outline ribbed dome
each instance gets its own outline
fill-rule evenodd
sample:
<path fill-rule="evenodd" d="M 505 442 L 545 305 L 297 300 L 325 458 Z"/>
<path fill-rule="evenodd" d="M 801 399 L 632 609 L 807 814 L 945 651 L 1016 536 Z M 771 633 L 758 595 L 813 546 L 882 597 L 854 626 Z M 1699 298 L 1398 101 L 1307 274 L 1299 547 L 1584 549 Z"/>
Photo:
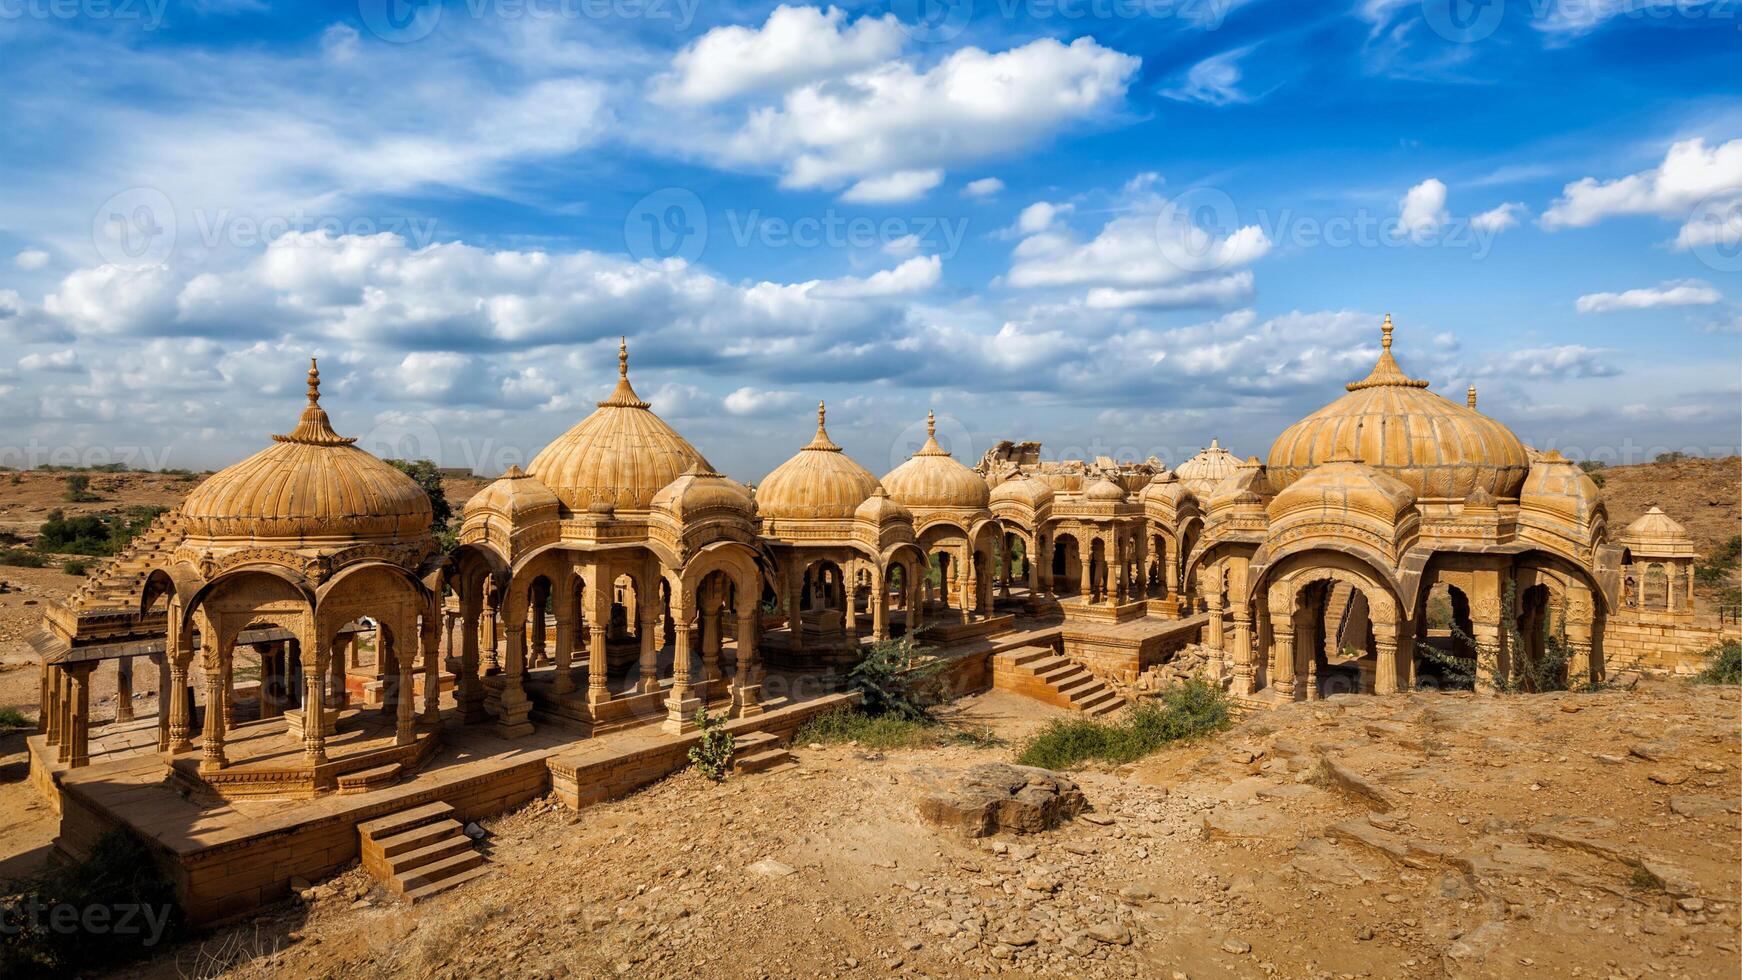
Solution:
<path fill-rule="evenodd" d="M 882 483 L 894 500 L 910 508 L 931 508 L 984 509 L 989 505 L 990 489 L 985 480 L 971 469 L 952 458 L 935 440 L 935 416 L 928 411 L 928 438 L 924 446 L 909 459 L 883 478 Z"/>
<path fill-rule="evenodd" d="M 1103 477 L 1088 486 L 1084 492 L 1085 498 L 1092 501 L 1105 502 L 1123 502 L 1127 496 L 1126 491 L 1117 484 Z"/>
<path fill-rule="evenodd" d="M 597 501 L 621 510 L 647 510 L 656 494 L 698 462 L 705 464 L 702 455 L 639 399 L 628 380 L 626 344 L 619 344 L 619 380 L 611 397 L 598 403 L 597 410 L 547 446 L 531 461 L 526 471 L 547 486 L 573 511 L 585 511 Z"/>
<path fill-rule="evenodd" d="M 1427 382 L 1408 378 L 1391 355 L 1393 328 L 1388 314 L 1383 325 L 1382 353 L 1370 376 L 1347 386 L 1349 393 L 1291 426 L 1281 434 L 1271 448 L 1267 467 L 1271 486 L 1279 490 L 1299 479 L 1314 466 L 1338 458 L 1358 459 L 1407 485 L 1417 497 L 1463 499 L 1479 486 L 1499 498 L 1516 498 L 1530 466 L 1524 446 L 1508 428 L 1493 419 L 1427 391 Z"/>
<path fill-rule="evenodd" d="M 1627 526 L 1618 539 L 1619 543 L 1631 550 L 1637 556 L 1663 557 L 1668 556 L 1694 556 L 1693 542 L 1684 527 L 1671 518 L 1654 504 L 1646 513 Z"/>
<path fill-rule="evenodd" d="M 750 518 L 756 513 L 756 504 L 748 488 L 714 471 L 702 460 L 692 465 L 685 473 L 662 489 L 654 497 L 650 506 L 670 514 L 681 522 L 712 511 L 724 511 Z"/>
<path fill-rule="evenodd" d="M 1190 491 L 1201 499 L 1206 499 L 1222 481 L 1236 469 L 1240 461 L 1232 453 L 1220 446 L 1218 440 L 1212 439 L 1211 444 L 1178 467 L 1175 472 L 1178 479 Z"/>
<path fill-rule="evenodd" d="M 791 458 L 771 472 L 756 488 L 756 497 L 761 517 L 777 519 L 849 519 L 878 486 L 876 477 L 848 456 L 827 436 L 825 406 L 819 401 L 816 434 L 812 441 Z"/>
<path fill-rule="evenodd" d="M 502 476 L 470 499 L 464 507 L 465 515 L 489 511 L 509 517 L 519 523 L 528 523 L 546 518 L 554 519 L 558 516 L 560 501 L 551 490 L 516 466 L 512 465 Z"/>
<path fill-rule="evenodd" d="M 1044 482 L 1029 476 L 1020 476 L 1005 481 L 992 489 L 989 498 L 991 503 L 1007 502 L 1021 504 L 1033 509 L 1038 508 L 1054 498 L 1054 490 Z"/>
<path fill-rule="evenodd" d="M 1393 524 L 1414 505 L 1414 495 L 1402 482 L 1358 461 L 1344 459 L 1328 462 L 1316 467 L 1305 476 L 1277 494 L 1267 507 L 1272 520 L 1279 520 L 1292 513 L 1303 511 L 1326 513 L 1356 512 Z"/>
<path fill-rule="evenodd" d="M 877 483 L 872 493 L 856 510 L 854 515 L 855 519 L 880 526 L 892 522 L 904 522 L 911 521 L 912 515 L 908 509 L 890 498 L 882 484 Z"/>
<path fill-rule="evenodd" d="M 230 538 L 293 543 L 305 538 L 326 541 L 357 539 L 375 541 L 418 538 L 428 533 L 433 515 L 430 500 L 417 483 L 390 464 L 354 446 L 355 439 L 338 436 L 319 402 L 319 369 L 312 359 L 308 377 L 308 404 L 291 434 L 272 436 L 276 444 L 213 475 L 195 488 L 180 507 L 191 538 Z"/>

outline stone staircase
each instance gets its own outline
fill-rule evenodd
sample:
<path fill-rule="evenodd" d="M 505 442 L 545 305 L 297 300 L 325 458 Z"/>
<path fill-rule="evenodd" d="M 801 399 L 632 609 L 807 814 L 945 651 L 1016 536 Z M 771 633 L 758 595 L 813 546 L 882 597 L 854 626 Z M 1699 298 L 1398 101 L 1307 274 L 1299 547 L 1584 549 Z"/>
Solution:
<path fill-rule="evenodd" d="M 450 805 L 437 801 L 357 825 L 361 840 L 361 864 L 396 897 L 408 903 L 416 903 L 488 873 L 489 869 L 472 839 L 465 834 Z"/>
<path fill-rule="evenodd" d="M 156 518 L 146 529 L 136 536 L 121 553 L 102 560 L 87 576 L 67 602 L 74 611 L 90 609 L 136 609 L 146 574 L 153 565 L 164 565 L 182 541 L 184 530 L 179 510 L 170 510 Z"/>
<path fill-rule="evenodd" d="M 996 654 L 994 660 L 994 687 L 1013 691 L 1043 702 L 1097 716 L 1109 715 L 1127 706 L 1125 699 L 1081 665 L 1045 647 L 1023 647 Z"/>
<path fill-rule="evenodd" d="M 778 771 L 794 764 L 793 757 L 786 747 L 782 746 L 775 735 L 764 732 L 753 732 L 739 735 L 735 739 L 731 763 L 733 772 L 742 775 Z"/>

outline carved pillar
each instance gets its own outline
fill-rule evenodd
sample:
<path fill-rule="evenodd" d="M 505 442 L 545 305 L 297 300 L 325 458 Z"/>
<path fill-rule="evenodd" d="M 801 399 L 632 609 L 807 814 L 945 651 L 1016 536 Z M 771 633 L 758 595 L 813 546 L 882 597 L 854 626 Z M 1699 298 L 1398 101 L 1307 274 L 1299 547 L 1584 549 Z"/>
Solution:
<path fill-rule="evenodd" d="M 533 727 L 527 720 L 532 705 L 524 692 L 523 680 L 526 649 L 524 624 L 509 621 L 504 626 L 504 633 L 502 677 L 503 685 L 499 701 L 499 711 L 497 719 L 497 735 L 506 738 L 520 737 L 532 733 Z"/>
<path fill-rule="evenodd" d="M 153 655 L 152 659 L 158 668 L 157 747 L 158 752 L 168 752 L 171 743 L 170 734 L 170 709 L 173 687 L 170 663 L 174 645 L 173 641 L 166 643 L 166 652 Z"/>
<path fill-rule="evenodd" d="M 394 705 L 396 716 L 396 745 L 409 745 L 415 743 L 415 645 L 410 624 L 402 623 L 393 632 L 391 641 L 394 655 L 393 663 L 397 669 L 396 700 Z"/>
<path fill-rule="evenodd" d="M 1309 629 L 1301 628 L 1303 624 L 1296 623 L 1294 654 L 1297 666 L 1297 677 L 1304 664 L 1305 684 L 1304 700 L 1313 701 L 1319 700 L 1321 696 L 1318 679 L 1320 652 L 1312 642 L 1313 636 Z"/>
<path fill-rule="evenodd" d="M 133 657 L 121 657 L 117 662 L 117 698 L 116 723 L 133 721 L 135 717 L 133 702 Z"/>
<path fill-rule="evenodd" d="M 573 692 L 574 683 L 571 671 L 572 667 L 572 653 L 574 641 L 574 628 L 573 613 L 566 608 L 570 602 L 564 601 L 559 604 L 556 611 L 554 660 L 555 670 L 551 689 L 552 695 L 561 695 Z"/>
<path fill-rule="evenodd" d="M 1079 545 L 1080 575 L 1078 592 L 1085 604 L 1093 602 L 1092 553 L 1092 546 L 1086 547 Z"/>
<path fill-rule="evenodd" d="M 640 614 L 638 680 L 638 693 L 652 693 L 660 690 L 658 660 L 659 651 L 664 644 L 665 605 L 658 600 L 641 603 Z M 592 675 L 595 679 L 593 688 L 608 697 L 608 693 L 605 689 L 605 674 L 602 666 Z M 660 577 L 654 568 L 644 578 L 657 596 Z M 602 600 L 602 616 L 609 617 L 609 593 Z M 601 664 L 603 647 L 595 638 L 595 648 L 601 651 Z"/>
<path fill-rule="evenodd" d="M 202 757 L 198 767 L 200 772 L 216 772 L 227 764 L 224 751 L 225 729 L 228 713 L 226 703 L 226 677 L 228 673 L 223 663 L 224 658 L 218 647 L 215 625 L 209 623 L 202 631 L 202 651 L 203 669 L 206 682 L 206 705 L 202 738 Z"/>
<path fill-rule="evenodd" d="M 1257 673 L 1255 661 L 1255 648 L 1252 635 L 1252 610 L 1245 602 L 1231 603 L 1231 615 L 1233 626 L 1231 633 L 1232 653 L 1237 675 L 1246 678 L 1247 690 L 1243 693 L 1250 693 L 1257 685 Z"/>
<path fill-rule="evenodd" d="M 734 679 L 733 713 L 735 717 L 741 717 L 761 714 L 763 709 L 760 704 L 761 682 L 761 670 L 757 646 L 759 637 L 759 617 L 755 606 L 750 604 L 747 611 L 741 611 L 738 621 L 737 648 L 737 667 Z"/>
<path fill-rule="evenodd" d="M 722 677 L 719 665 L 719 657 L 721 650 L 721 612 L 716 605 L 712 611 L 703 613 L 701 617 L 701 640 L 703 700 L 711 700 Z"/>
<path fill-rule="evenodd" d="M 347 656 L 353 656 L 357 646 L 356 633 L 337 639 L 337 645 L 327 659 L 329 664 L 324 687 L 318 680 L 314 686 L 304 689 L 314 693 L 316 699 L 323 699 L 327 707 L 336 715 L 348 707 L 348 692 L 345 666 Z M 378 661 L 382 654 L 377 650 Z M 313 699 L 305 697 L 305 702 Z M 349 651 L 348 655 L 340 650 Z"/>
<path fill-rule="evenodd" d="M 427 617 L 420 625 L 420 637 L 423 655 L 423 683 L 424 701 L 421 720 L 432 725 L 439 723 L 439 703 L 441 686 L 440 677 L 441 656 L 440 651 L 441 637 L 439 620 Z"/>
<path fill-rule="evenodd" d="M 487 674 L 497 671 L 500 667 L 497 646 L 497 615 L 487 596 L 480 614 L 480 636 L 483 660 L 482 669 Z"/>
<path fill-rule="evenodd" d="M 69 668 L 64 665 L 53 670 L 53 689 L 54 693 L 52 701 L 53 723 L 57 746 L 57 761 L 64 764 L 70 761 L 71 750 L 70 683 Z"/>
<path fill-rule="evenodd" d="M 1397 694 L 1400 688 L 1399 643 L 1397 639 L 1400 626 L 1390 623 L 1374 624 L 1376 659 L 1376 668 L 1372 693 L 1382 695 Z M 1405 630 L 1406 634 L 1413 635 L 1412 631 Z"/>
<path fill-rule="evenodd" d="M 872 620 L 872 634 L 874 642 L 882 642 L 889 638 L 887 622 L 888 614 L 888 583 L 882 571 L 873 570 L 872 575 L 873 591 L 870 609 Z"/>
<path fill-rule="evenodd" d="M 69 768 L 80 768 L 89 765 L 90 695 L 90 675 L 97 665 L 95 661 L 73 664 L 68 670 L 71 684 L 71 696 L 69 700 L 71 724 L 69 734 L 70 750 L 68 762 Z"/>
<path fill-rule="evenodd" d="M 1208 622 L 1206 630 L 1206 645 L 1209 649 L 1209 666 L 1212 676 L 1218 677 L 1222 675 L 1226 662 L 1224 614 L 1220 589 L 1212 589 L 1208 595 Z M 1251 693 L 1249 689 L 1238 693 L 1247 694 Z"/>
<path fill-rule="evenodd" d="M 475 586 L 470 591 L 474 595 L 462 599 L 462 613 L 463 621 L 460 631 L 461 648 L 456 697 L 459 716 L 462 723 L 475 723 L 485 720 L 484 693 L 479 675 L 480 668 L 481 598 L 476 595 L 478 590 Z"/>
<path fill-rule="evenodd" d="M 191 651 L 186 652 L 173 650 L 168 652 L 170 661 L 169 667 L 170 685 L 167 693 L 170 703 L 168 723 L 168 752 L 175 754 L 192 750 L 191 733 L 191 695 L 188 672 L 192 656 Z"/>
<path fill-rule="evenodd" d="M 1284 700 L 1295 700 L 1295 639 L 1291 620 L 1273 615 L 1271 627 L 1272 637 L 1272 658 L 1276 668 L 1274 682 L 1278 695 Z"/>
<path fill-rule="evenodd" d="M 304 644 L 302 663 L 305 695 L 302 700 L 304 748 L 306 763 L 317 766 L 326 763 L 325 740 L 328 727 L 326 698 L 322 696 L 323 679 L 336 663 L 343 669 L 343 651 L 332 644 L 323 645 L 317 641 L 311 650 L 309 644 Z"/>
<path fill-rule="evenodd" d="M 609 635 L 606 622 L 594 616 L 589 622 L 589 680 L 587 700 L 590 705 L 601 704 L 611 699 L 608 683 L 608 671 L 607 652 Z M 656 651 L 654 642 L 658 627 L 657 620 L 643 620 L 640 629 L 640 659 L 638 667 L 640 676 L 638 690 L 644 693 L 658 690 Z"/>
<path fill-rule="evenodd" d="M 701 706 L 701 700 L 695 697 L 691 684 L 691 664 L 696 629 L 692 621 L 694 615 L 693 611 L 679 604 L 674 604 L 673 611 L 677 633 L 672 687 L 667 701 L 668 717 L 664 724 L 664 731 L 677 735 L 695 728 L 694 715 Z"/>
<path fill-rule="evenodd" d="M 235 714 L 236 700 L 233 669 L 235 650 L 234 645 L 220 657 L 220 664 L 223 724 L 223 730 L 227 732 L 235 727 Z"/>

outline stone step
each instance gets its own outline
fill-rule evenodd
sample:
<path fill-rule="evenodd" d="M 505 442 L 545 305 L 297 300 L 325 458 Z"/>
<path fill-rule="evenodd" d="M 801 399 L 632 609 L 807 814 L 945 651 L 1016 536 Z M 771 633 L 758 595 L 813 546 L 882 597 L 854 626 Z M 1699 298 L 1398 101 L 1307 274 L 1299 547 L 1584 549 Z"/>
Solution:
<path fill-rule="evenodd" d="M 388 888 L 395 895 L 401 897 L 477 867 L 484 862 L 484 856 L 474 848 L 424 865 L 405 875 L 395 875 L 388 880 Z"/>
<path fill-rule="evenodd" d="M 1085 670 L 1068 677 L 1061 681 L 1055 681 L 1052 686 L 1060 693 L 1074 699 L 1084 692 L 1096 689 L 1101 686 L 1101 682 Z"/>
<path fill-rule="evenodd" d="M 337 792 L 342 795 L 360 793 L 395 783 L 403 775 L 404 767 L 401 763 L 391 763 L 387 765 L 345 774 L 337 777 Z"/>
<path fill-rule="evenodd" d="M 778 746 L 779 740 L 777 736 L 767 732 L 751 732 L 736 736 L 733 743 L 734 755 L 751 754 L 755 752 Z"/>
<path fill-rule="evenodd" d="M 1105 704 L 1110 701 L 1122 701 L 1116 693 L 1104 686 L 1100 686 L 1085 692 L 1078 698 L 1073 698 L 1074 706 L 1080 710 L 1088 710 Z"/>
<path fill-rule="evenodd" d="M 1061 659 L 1055 664 L 1049 664 L 1043 669 L 1035 671 L 1035 677 L 1049 683 L 1054 683 L 1083 671 L 1078 664 Z"/>
<path fill-rule="evenodd" d="M 1085 713 L 1099 717 L 1113 714 L 1123 709 L 1127 705 L 1123 698 L 1116 697 L 1085 710 Z"/>
<path fill-rule="evenodd" d="M 490 870 L 489 865 L 480 865 L 422 887 L 407 890 L 400 896 L 403 901 L 412 904 L 428 899 L 466 882 L 487 874 Z"/>
<path fill-rule="evenodd" d="M 437 841 L 462 833 L 463 827 L 457 820 L 443 819 L 408 830 L 394 836 L 372 841 L 365 839 L 364 848 L 365 856 L 373 855 L 385 859 L 390 859 L 400 854 L 425 847 Z"/>
<path fill-rule="evenodd" d="M 1009 651 L 1004 654 L 1015 666 L 1032 668 L 1046 661 L 1059 659 L 1050 648 L 1036 647 L 1024 647 Z"/>
<path fill-rule="evenodd" d="M 784 749 L 776 748 L 741 757 L 733 757 L 733 770 L 745 775 L 767 771 L 792 760 L 791 753 Z"/>
<path fill-rule="evenodd" d="M 430 845 L 396 855 L 388 859 L 385 866 L 390 875 L 403 877 L 415 870 L 461 853 L 476 853 L 474 842 L 462 833 L 454 833 Z"/>
<path fill-rule="evenodd" d="M 448 804 L 439 800 L 358 824 L 358 830 L 365 841 L 379 841 L 435 820 L 450 817 L 455 810 Z"/>

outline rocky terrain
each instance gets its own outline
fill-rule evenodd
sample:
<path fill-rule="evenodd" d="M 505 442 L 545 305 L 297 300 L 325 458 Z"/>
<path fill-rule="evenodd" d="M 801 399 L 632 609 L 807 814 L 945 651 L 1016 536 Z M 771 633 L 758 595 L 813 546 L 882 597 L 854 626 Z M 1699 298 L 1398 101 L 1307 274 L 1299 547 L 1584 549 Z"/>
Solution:
<path fill-rule="evenodd" d="M 1072 773 L 1091 809 L 1049 832 L 975 838 L 921 821 L 919 801 L 937 788 L 938 773 L 1011 758 L 1015 745 L 872 753 L 850 746 L 797 746 L 798 768 L 714 784 L 687 772 L 632 796 L 575 814 L 546 799 L 485 823 L 493 873 L 432 902 L 409 908 L 392 903 L 360 869 L 312 887 L 301 900 L 167 953 L 128 976 L 329 977 L 333 976 L 1072 977 L 1707 977 L 1736 975 L 1742 841 L 1738 691 L 1664 680 L 1626 691 L 1482 699 L 1444 694 L 1341 698 L 1253 715 L 1226 734 L 1118 770 Z M 959 704 L 960 719 L 991 726 L 1016 741 L 1051 711 L 997 691 Z"/>

